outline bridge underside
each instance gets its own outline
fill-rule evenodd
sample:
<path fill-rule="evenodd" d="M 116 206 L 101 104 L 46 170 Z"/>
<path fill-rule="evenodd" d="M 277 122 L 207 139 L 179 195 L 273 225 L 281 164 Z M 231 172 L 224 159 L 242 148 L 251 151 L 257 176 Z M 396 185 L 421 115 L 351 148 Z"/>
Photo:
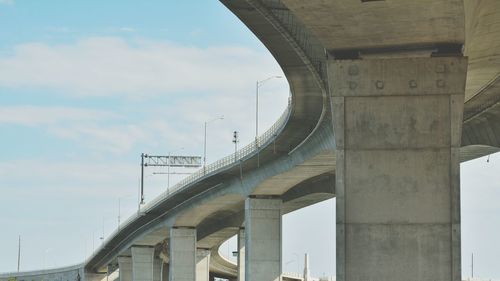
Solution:
<path fill-rule="evenodd" d="M 292 112 L 286 126 L 270 145 L 260 150 L 259 159 L 253 157 L 189 186 L 174 196 L 161 201 L 149 212 L 135 220 L 90 259 L 86 267 L 90 271 L 114 270 L 121 263 L 120 280 L 176 280 L 203 281 L 217 276 L 235 280 L 277 280 L 281 271 L 281 214 L 285 213 L 337 196 L 337 281 L 390 280 L 460 280 L 459 162 L 498 151 L 500 144 L 500 0 L 421 0 L 417 1 L 371 0 L 220 0 L 266 45 L 286 74 L 293 95 Z M 239 235 L 238 266 L 219 256 L 218 246 L 235 234 Z M 132 273 L 147 267 L 151 274 Z"/>

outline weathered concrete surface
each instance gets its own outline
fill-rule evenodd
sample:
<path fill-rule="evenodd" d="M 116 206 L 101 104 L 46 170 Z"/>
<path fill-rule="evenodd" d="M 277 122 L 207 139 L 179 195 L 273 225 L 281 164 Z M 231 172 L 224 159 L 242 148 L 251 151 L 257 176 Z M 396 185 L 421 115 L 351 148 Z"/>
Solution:
<path fill-rule="evenodd" d="M 122 257 L 118 257 L 119 277 L 119 281 L 133 281 L 132 263 L 132 259 L 131 257 L 121 256 Z"/>
<path fill-rule="evenodd" d="M 162 271 L 163 261 L 159 258 L 154 257 L 153 268 L 153 281 L 163 281 L 162 278 Z M 167 278 L 164 279 L 167 280 Z"/>
<path fill-rule="evenodd" d="M 374 2 L 335 0 L 317 0 L 305 2 L 301 0 L 283 0 L 286 6 L 306 25 L 309 30 L 315 34 L 327 50 L 352 49 L 392 48 L 396 46 L 420 45 L 431 45 L 437 43 L 460 43 L 464 41 L 463 0 L 430 0 L 408 1 L 378 1 Z"/>
<path fill-rule="evenodd" d="M 132 265 L 133 281 L 153 281 L 154 253 L 154 248 L 150 247 L 131 247 L 132 259 Z"/>
<path fill-rule="evenodd" d="M 237 248 L 238 252 L 237 261 L 237 271 L 238 269 L 237 277 L 237 281 L 245 281 L 245 259 L 246 255 L 245 250 L 245 230 L 246 229 L 242 228 L 238 231 L 237 238 Z"/>
<path fill-rule="evenodd" d="M 196 281 L 209 281 L 210 258 L 210 250 L 206 249 L 197 249 L 196 258 L 197 256 L 196 267 Z"/>
<path fill-rule="evenodd" d="M 196 281 L 196 240 L 196 229 L 192 228 L 172 228 L 170 231 L 170 255 L 169 278 L 170 281 Z"/>
<path fill-rule="evenodd" d="M 417 281 L 460 280 L 460 240 L 459 153 L 467 60 L 462 57 L 444 58 L 421 58 L 330 61 L 329 68 L 334 114 L 334 128 L 337 147 L 336 183 L 337 205 L 337 280 L 344 281 L 384 280 L 413 280 Z"/>
<path fill-rule="evenodd" d="M 63 280 L 76 280 L 79 278 L 83 281 L 100 281 L 106 278 L 106 274 L 96 274 L 84 271 L 84 264 L 77 265 L 54 269 L 40 270 L 24 272 L 2 273 L 0 275 L 0 281 L 9 281 L 13 279 L 20 281 L 24 280 L 29 281 Z"/>
<path fill-rule="evenodd" d="M 161 267 L 162 273 L 162 279 L 160 280 L 164 281 L 168 281 L 169 279 L 169 264 L 163 263 L 162 264 L 162 269 Z"/>
<path fill-rule="evenodd" d="M 492 82 L 500 75 L 500 1 L 496 0 L 464 0 L 465 8 L 466 30 L 466 34 L 465 55 L 469 57 L 469 63 L 467 79 L 466 100 L 471 98 L 480 92 L 480 90 Z"/>
<path fill-rule="evenodd" d="M 282 238 L 282 203 L 281 199 L 267 199 L 247 198 L 245 204 L 245 263 L 245 281 L 260 281 L 264 280 L 271 281 L 279 281 L 281 276 L 282 258 L 281 240 Z"/>

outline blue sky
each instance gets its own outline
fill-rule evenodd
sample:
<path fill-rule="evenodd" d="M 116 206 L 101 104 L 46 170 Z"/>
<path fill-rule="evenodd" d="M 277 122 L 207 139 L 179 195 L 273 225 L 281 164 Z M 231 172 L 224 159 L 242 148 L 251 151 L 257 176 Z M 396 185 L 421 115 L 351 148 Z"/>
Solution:
<path fill-rule="evenodd" d="M 0 177 L 0 226 L 0 272 L 16 270 L 17 236 L 21 233 L 23 241 L 21 268 L 26 270 L 80 263 L 99 242 L 104 227 L 104 237 L 116 228 L 120 200 L 122 221 L 136 209 L 140 153 L 163 154 L 174 151 L 179 154 L 202 155 L 203 122 L 224 114 L 224 120 L 210 123 L 208 133 L 208 163 L 232 152 L 232 131 L 239 130 L 242 146 L 254 138 L 254 81 L 282 73 L 273 58 L 251 32 L 219 2 L 202 0 L 192 1 L 124 1 L 0 0 Z M 500 228 L 498 203 L 500 156 L 493 155 L 489 164 L 483 158 L 462 165 L 464 277 L 470 272 L 468 266 L 469 253 L 474 251 L 478 262 L 476 275 L 500 279 L 500 269 L 492 262 L 500 248 L 494 237 Z M 284 216 L 284 271 L 302 271 L 302 253 L 310 252 L 313 275 L 333 275 L 335 271 L 334 199 Z M 261 87 L 261 133 L 280 116 L 287 103 L 288 87 L 285 79 L 273 79 Z M 165 190 L 166 178 L 149 174 L 146 178 L 146 201 Z M 178 181 L 181 176 L 172 176 L 172 182 Z M 326 220 L 311 219 L 323 216 Z"/>

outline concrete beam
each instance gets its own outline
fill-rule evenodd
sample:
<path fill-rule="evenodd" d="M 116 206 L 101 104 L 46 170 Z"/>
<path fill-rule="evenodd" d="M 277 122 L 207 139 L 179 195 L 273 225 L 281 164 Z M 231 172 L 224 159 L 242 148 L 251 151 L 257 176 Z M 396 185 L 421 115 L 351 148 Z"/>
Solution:
<path fill-rule="evenodd" d="M 280 281 L 282 260 L 281 251 L 282 227 L 282 203 L 281 199 L 269 199 L 247 198 L 245 204 L 245 281 Z"/>
<path fill-rule="evenodd" d="M 170 256 L 169 279 L 171 281 L 196 281 L 196 254 L 197 256 L 196 245 L 197 238 L 196 236 L 196 228 L 172 228 L 170 231 Z"/>
<path fill-rule="evenodd" d="M 337 219 L 337 281 L 380 280 L 389 281 L 404 280 L 411 281 L 460 280 L 460 232 L 459 157 L 467 59 L 462 57 L 442 57 L 438 58 L 413 58 L 329 61 L 329 75 L 334 115 L 334 127 L 337 149 L 336 167 Z"/>

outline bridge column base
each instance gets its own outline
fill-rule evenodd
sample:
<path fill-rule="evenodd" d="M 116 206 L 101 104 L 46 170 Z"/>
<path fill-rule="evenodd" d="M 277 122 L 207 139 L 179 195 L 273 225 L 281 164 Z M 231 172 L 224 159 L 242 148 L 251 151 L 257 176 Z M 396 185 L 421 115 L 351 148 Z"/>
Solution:
<path fill-rule="evenodd" d="M 279 281 L 281 273 L 281 248 L 282 230 L 281 226 L 282 220 L 282 210 L 281 212 L 282 203 L 281 199 L 267 199 L 247 198 L 245 204 L 245 254 L 246 258 L 245 265 L 245 281 Z"/>
<path fill-rule="evenodd" d="M 169 281 L 196 281 L 196 272 L 197 256 L 196 241 L 197 243 L 196 229 L 192 228 L 172 228 L 170 231 L 170 252 L 169 275 Z"/>
<path fill-rule="evenodd" d="M 398 281 L 403 280 L 412 281 L 461 280 L 460 235 L 459 156 L 467 60 L 462 57 L 436 57 L 429 58 L 374 59 L 358 60 L 331 60 L 328 64 L 332 98 L 334 127 L 337 149 L 336 155 L 337 261 L 337 281 Z"/>

